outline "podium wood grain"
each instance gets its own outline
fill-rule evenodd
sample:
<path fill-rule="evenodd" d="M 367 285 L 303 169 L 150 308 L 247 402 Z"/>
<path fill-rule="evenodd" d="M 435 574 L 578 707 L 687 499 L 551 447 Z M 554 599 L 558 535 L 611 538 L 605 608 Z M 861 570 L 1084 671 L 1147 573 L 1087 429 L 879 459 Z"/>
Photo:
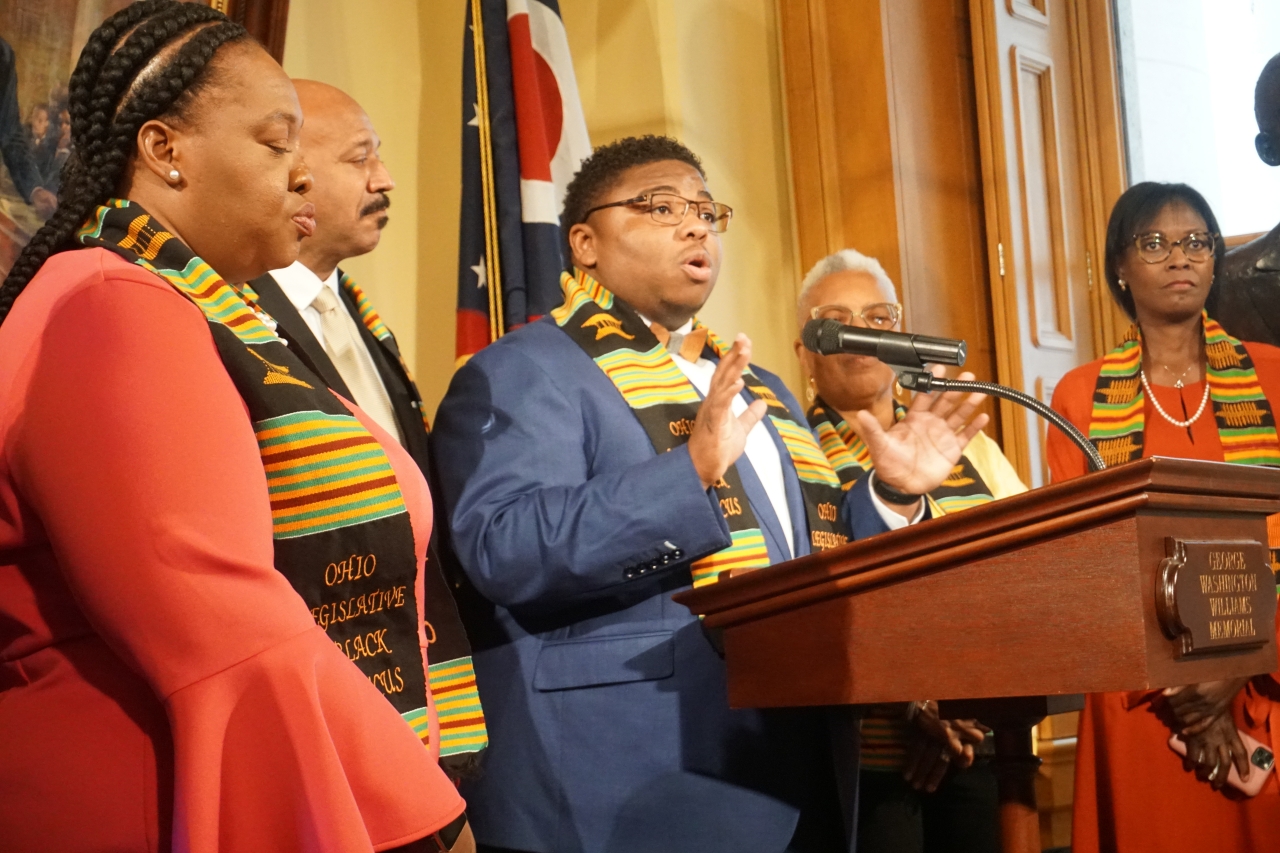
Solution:
<path fill-rule="evenodd" d="M 1259 616 L 1260 646 L 1184 657 L 1160 628 L 1155 589 L 1168 538 L 1267 541 L 1266 516 L 1280 512 L 1280 470 L 1153 457 L 747 574 L 725 573 L 716 584 L 678 594 L 675 599 L 724 632 L 730 703 L 737 707 L 862 704 L 923 699 L 952 700 L 1027 697 L 1158 688 L 1274 671 L 1277 667 L 1273 611 Z M 1001 794 L 1005 850 L 1028 850 L 1035 802 L 1027 803 L 1028 782 L 1006 772 Z M 1029 732 L 1033 716 L 997 703 L 982 703 L 993 723 L 1007 730 L 1000 760 L 1034 774 Z"/>

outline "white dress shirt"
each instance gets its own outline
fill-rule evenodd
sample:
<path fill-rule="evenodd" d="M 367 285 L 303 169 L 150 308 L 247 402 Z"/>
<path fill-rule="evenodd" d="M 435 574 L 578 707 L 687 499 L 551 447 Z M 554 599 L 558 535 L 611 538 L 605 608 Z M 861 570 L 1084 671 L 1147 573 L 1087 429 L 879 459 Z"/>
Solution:
<path fill-rule="evenodd" d="M 791 511 L 787 501 L 782 459 L 763 418 L 748 434 L 744 453 L 761 482 L 783 530 L 791 556 L 796 555 Z M 701 356 L 696 362 L 690 362 L 676 351 L 670 354 L 677 366 L 704 397 L 709 391 L 711 380 L 717 364 Z M 888 507 L 875 493 L 870 491 L 872 502 L 881 518 L 890 530 L 896 530 L 920 520 L 923 515 L 923 503 L 913 519 L 908 519 Z M 732 401 L 732 413 L 738 417 L 747 410 L 749 403 L 740 393 Z M 692 330 L 692 319 L 679 329 L 672 332 L 672 337 L 687 335 Z M 642 317 L 646 324 L 651 322 Z"/>
<path fill-rule="evenodd" d="M 326 347 L 320 312 L 311 305 L 323 287 L 329 288 L 346 310 L 339 288 L 339 278 L 337 268 L 323 281 L 300 261 L 296 261 L 290 266 L 270 273 L 299 313 L 322 348 Z M 366 367 L 377 380 L 381 393 L 387 396 L 387 406 L 391 409 L 389 395 L 367 347 L 358 346 L 356 356 L 366 362 Z M 383 425 L 394 435 L 399 436 L 399 424 Z"/>

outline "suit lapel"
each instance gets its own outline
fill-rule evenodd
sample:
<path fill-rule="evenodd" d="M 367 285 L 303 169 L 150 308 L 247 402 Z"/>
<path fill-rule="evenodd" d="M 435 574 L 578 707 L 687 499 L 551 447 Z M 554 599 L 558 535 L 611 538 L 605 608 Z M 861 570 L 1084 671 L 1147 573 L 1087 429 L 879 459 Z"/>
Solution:
<path fill-rule="evenodd" d="M 349 400 L 354 399 L 338 371 L 301 315 L 273 277 L 267 274 L 249 283 L 258 296 L 258 303 L 279 325 L 285 336 L 295 347 L 300 357 L 309 364 L 331 389 Z"/>

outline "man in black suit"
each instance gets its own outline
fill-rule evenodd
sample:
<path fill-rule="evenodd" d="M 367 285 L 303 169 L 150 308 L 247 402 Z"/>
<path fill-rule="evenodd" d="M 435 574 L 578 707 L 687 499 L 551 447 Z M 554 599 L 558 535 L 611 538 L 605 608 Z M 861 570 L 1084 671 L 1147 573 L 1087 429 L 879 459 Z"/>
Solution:
<path fill-rule="evenodd" d="M 1280 224 L 1267 234 L 1228 252 L 1220 266 L 1216 290 L 1210 297 L 1209 312 L 1231 335 L 1241 339 L 1280 345 Z M 1269 166 L 1280 166 L 1280 54 L 1276 54 L 1264 67 L 1255 87 L 1255 115 L 1259 130 L 1255 143 L 1260 158 Z"/>
<path fill-rule="evenodd" d="M 315 182 L 307 198 L 316 206 L 316 231 L 303 240 L 298 262 L 249 283 L 260 307 L 279 323 L 277 332 L 333 391 L 354 402 L 402 444 L 431 481 L 428 446 L 429 437 L 419 394 L 393 337 L 362 290 L 338 268 L 341 261 L 373 251 L 388 220 L 389 194 L 396 186 L 379 155 L 380 140 L 361 106 L 342 91 L 319 82 L 298 80 L 294 81 L 306 120 L 299 139 Z M 449 526 L 438 512 L 428 556 L 425 598 L 432 694 L 440 717 L 442 765 L 456 775 L 466 775 L 488 741 L 472 673 L 470 651 L 453 598 L 456 561 L 444 540 Z"/>

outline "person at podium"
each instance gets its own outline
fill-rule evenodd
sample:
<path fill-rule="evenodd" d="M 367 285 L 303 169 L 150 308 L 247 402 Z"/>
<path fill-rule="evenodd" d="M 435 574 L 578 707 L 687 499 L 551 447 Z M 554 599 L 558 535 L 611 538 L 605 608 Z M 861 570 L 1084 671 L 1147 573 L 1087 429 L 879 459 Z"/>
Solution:
<path fill-rule="evenodd" d="M 1153 455 L 1247 464 L 1280 465 L 1274 406 L 1280 403 L 1280 348 L 1231 338 L 1203 309 L 1222 263 L 1224 245 L 1213 212 L 1201 194 L 1187 185 L 1146 182 L 1130 187 L 1115 204 L 1107 230 L 1105 272 L 1113 298 L 1134 322 L 1121 344 L 1103 358 L 1070 371 L 1057 385 L 1051 405 L 1087 434 L 1109 467 Z M 1072 846 L 1074 852 L 1271 851 L 1280 843 L 1280 788 L 1274 774 L 1258 796 L 1247 799 L 1225 784 L 1233 764 L 1243 778 L 1249 771 L 1248 756 L 1238 732 L 1245 732 L 1274 749 L 1280 724 L 1280 687 L 1274 674 L 1153 691 L 1089 695 L 1081 717 L 1076 764 Z M 1059 481 L 1087 473 L 1085 457 L 1059 430 L 1049 430 L 1047 452 L 1052 480 Z M 1168 746 L 1171 734 L 1181 735 L 1188 755 L 1182 760 Z M 1269 543 L 1275 549 L 1277 527 L 1272 520 Z"/>
<path fill-rule="evenodd" d="M 480 351 L 458 371 L 438 412 L 435 454 L 459 560 L 485 604 L 473 617 L 476 673 L 489 718 L 491 743 L 482 778 L 463 785 L 480 847 L 555 853 L 559 851 L 824 851 L 845 848 L 824 714 L 814 709 L 729 709 L 726 666 L 699 620 L 670 598 L 677 590 L 716 581 L 721 571 L 755 569 L 906 524 L 929 512 L 920 496 L 940 486 L 986 417 L 972 416 L 980 395 L 920 396 L 900 423 L 867 425 L 876 475 L 845 492 L 782 380 L 750 363 L 751 343 L 744 334 L 727 343 L 694 319 L 716 285 L 731 208 L 711 196 L 699 158 L 673 138 L 626 138 L 595 150 L 567 188 L 563 217 L 572 272 L 563 275 L 564 305 Z"/>
<path fill-rule="evenodd" d="M 996 778 L 984 753 L 984 729 L 975 721 L 941 721 L 935 702 L 920 702 L 872 706 L 863 720 L 858 833 L 858 853 L 996 853 L 999 849 Z M 869 412 L 882 429 L 888 429 L 907 415 L 893 369 L 876 358 L 851 354 L 821 355 L 807 350 L 798 337 L 794 348 L 809 378 L 807 418 L 845 489 L 854 488 L 874 467 L 855 412 Z M 801 328 L 812 319 L 837 319 L 840 323 L 887 331 L 898 330 L 902 313 L 894 284 L 878 261 L 850 248 L 820 259 L 804 278 L 798 301 L 797 324 Z M 980 431 L 969 444 L 949 477 L 927 497 L 932 515 L 939 516 L 1026 491 L 1026 487 L 994 441 Z"/>

